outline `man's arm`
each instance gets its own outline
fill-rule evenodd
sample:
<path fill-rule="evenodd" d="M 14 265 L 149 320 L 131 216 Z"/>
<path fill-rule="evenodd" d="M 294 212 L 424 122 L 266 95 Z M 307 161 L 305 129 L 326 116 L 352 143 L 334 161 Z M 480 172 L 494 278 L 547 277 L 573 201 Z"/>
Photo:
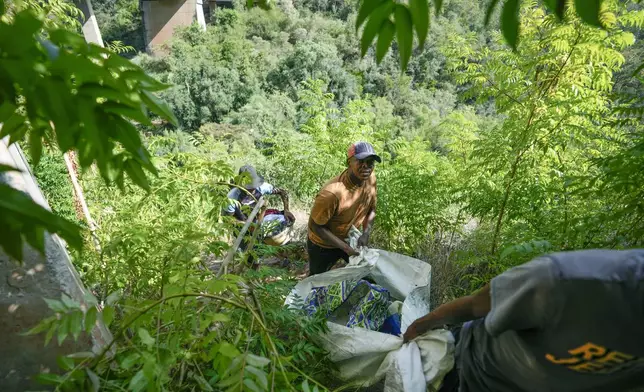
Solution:
<path fill-rule="evenodd" d="M 289 197 L 288 193 L 285 189 L 279 188 L 274 188 L 271 193 L 273 195 L 278 195 L 281 197 L 283 204 L 284 215 L 288 222 L 293 222 L 296 220 L 295 219 L 294 215 L 290 212 L 289 203 Z"/>
<path fill-rule="evenodd" d="M 235 208 L 233 215 L 237 220 L 246 222 L 245 221 L 247 220 L 247 216 L 243 213 L 238 205 L 236 205 Z"/>
<path fill-rule="evenodd" d="M 333 245 L 333 246 L 342 250 L 350 256 L 359 255 L 357 251 L 350 247 L 346 242 L 342 240 L 331 232 L 326 226 L 320 225 L 314 222 L 312 218 L 309 219 L 309 224 L 313 232 L 319 237 L 327 243 Z"/>
<path fill-rule="evenodd" d="M 408 328 L 404 335 L 404 341 L 406 342 L 415 338 L 432 329 L 438 328 L 446 324 L 454 324 L 472 320 L 484 317 L 489 313 L 491 308 L 490 286 L 488 283 L 479 291 L 473 295 L 462 297 L 442 305 L 425 316 L 414 321 Z"/>
<path fill-rule="evenodd" d="M 375 208 L 372 208 L 369 212 L 365 218 L 363 222 L 363 233 L 360 237 L 358 241 L 358 246 L 367 246 L 369 242 L 370 235 L 373 228 L 373 223 L 375 219 L 376 215 Z"/>
<path fill-rule="evenodd" d="M 274 188 L 271 194 L 274 195 L 278 195 L 281 197 L 283 204 L 284 208 L 283 206 L 284 211 L 289 211 L 289 198 L 288 193 L 285 189 L 279 188 Z"/>

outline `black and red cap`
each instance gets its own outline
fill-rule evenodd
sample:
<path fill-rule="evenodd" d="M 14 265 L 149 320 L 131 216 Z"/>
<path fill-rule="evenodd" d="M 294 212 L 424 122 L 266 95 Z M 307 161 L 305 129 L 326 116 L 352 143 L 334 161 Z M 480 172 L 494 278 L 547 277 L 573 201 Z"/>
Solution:
<path fill-rule="evenodd" d="M 373 157 L 377 162 L 381 163 L 381 156 L 377 155 L 374 148 L 370 143 L 363 141 L 358 141 L 349 147 L 347 155 L 347 159 L 354 157 L 360 160 L 367 159 L 365 158 Z"/>

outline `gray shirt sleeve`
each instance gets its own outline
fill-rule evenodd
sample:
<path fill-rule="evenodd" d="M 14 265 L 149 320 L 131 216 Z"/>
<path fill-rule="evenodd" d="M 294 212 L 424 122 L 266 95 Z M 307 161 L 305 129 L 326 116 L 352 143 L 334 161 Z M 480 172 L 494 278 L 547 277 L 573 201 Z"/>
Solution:
<path fill-rule="evenodd" d="M 236 203 L 241 193 L 240 189 L 236 188 L 233 188 L 227 195 L 228 199 L 228 203 L 222 210 L 223 213 L 232 214 L 235 212 Z"/>
<path fill-rule="evenodd" d="M 496 336 L 508 330 L 523 330 L 543 327 L 555 310 L 553 307 L 555 295 L 554 288 L 554 279 L 551 259 L 547 257 L 541 257 L 519 266 L 513 268 L 492 279 L 490 286 L 491 310 L 485 318 L 485 327 L 489 334 Z"/>

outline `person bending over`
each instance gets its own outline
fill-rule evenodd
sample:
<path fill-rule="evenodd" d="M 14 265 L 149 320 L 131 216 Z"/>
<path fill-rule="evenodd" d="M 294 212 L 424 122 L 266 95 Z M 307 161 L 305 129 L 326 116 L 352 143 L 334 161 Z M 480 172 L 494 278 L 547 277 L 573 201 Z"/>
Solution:
<path fill-rule="evenodd" d="M 538 258 L 500 274 L 478 292 L 447 303 L 412 323 L 404 334 L 404 340 L 409 341 L 429 330 L 448 324 L 465 324 L 453 329 L 456 340 L 456 366 L 446 377 L 442 391 L 483 392 L 608 392 L 630 391 L 637 387 L 644 387 L 644 249 L 626 251 L 592 250 L 558 253 Z"/>

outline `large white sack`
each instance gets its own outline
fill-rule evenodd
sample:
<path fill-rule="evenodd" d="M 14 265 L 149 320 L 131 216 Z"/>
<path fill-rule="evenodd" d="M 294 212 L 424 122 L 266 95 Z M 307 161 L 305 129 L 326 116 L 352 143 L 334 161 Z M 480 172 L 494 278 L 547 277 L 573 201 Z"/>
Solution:
<path fill-rule="evenodd" d="M 385 378 L 385 392 L 423 392 L 427 390 L 437 389 L 446 373 L 454 366 L 454 339 L 450 332 L 443 330 L 433 330 L 405 345 L 401 337 L 362 328 L 351 328 L 328 321 L 329 333 L 319 336 L 319 343 L 329 354 L 329 359 L 337 364 L 340 378 L 352 383 L 356 382 L 368 386 Z M 359 279 L 369 276 L 379 285 L 389 290 L 393 298 L 403 301 L 401 328 L 402 334 L 413 321 L 429 312 L 431 267 L 428 263 L 406 256 L 386 251 L 362 248 L 360 257 L 352 258 L 349 266 L 309 277 L 298 283 L 287 298 L 285 304 L 294 307 L 302 306 L 299 302 L 307 297 L 313 287 L 320 287 L 351 279 Z M 352 237 L 355 242 L 356 234 L 354 230 Z"/>

